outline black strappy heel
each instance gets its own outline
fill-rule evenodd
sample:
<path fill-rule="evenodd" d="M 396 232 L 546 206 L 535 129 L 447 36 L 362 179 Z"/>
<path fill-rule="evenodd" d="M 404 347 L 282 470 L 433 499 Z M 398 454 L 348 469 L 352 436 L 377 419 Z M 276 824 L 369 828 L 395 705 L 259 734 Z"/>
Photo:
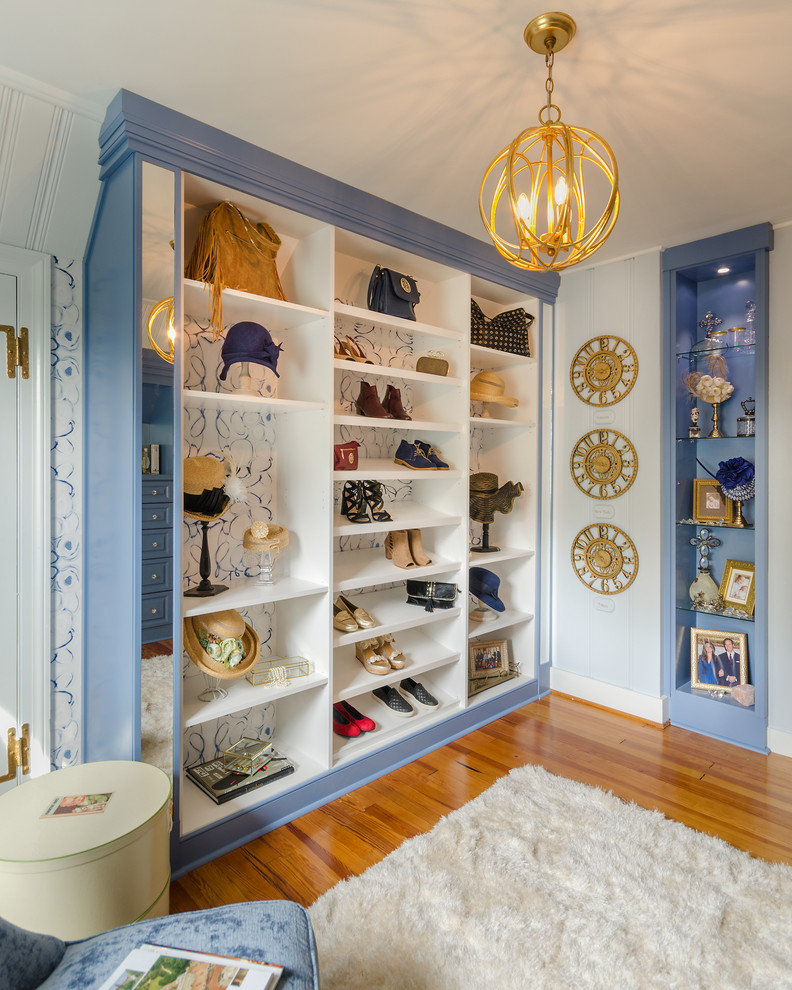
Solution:
<path fill-rule="evenodd" d="M 361 484 L 364 498 L 371 513 L 373 520 L 379 522 L 388 521 L 392 521 L 392 516 L 384 509 L 383 488 L 381 482 L 370 480 L 364 480 Z"/>
<path fill-rule="evenodd" d="M 347 517 L 352 523 L 370 523 L 371 519 L 368 514 L 368 504 L 364 492 L 364 484 L 359 481 L 349 481 L 344 484 L 341 505 L 341 514 Z"/>

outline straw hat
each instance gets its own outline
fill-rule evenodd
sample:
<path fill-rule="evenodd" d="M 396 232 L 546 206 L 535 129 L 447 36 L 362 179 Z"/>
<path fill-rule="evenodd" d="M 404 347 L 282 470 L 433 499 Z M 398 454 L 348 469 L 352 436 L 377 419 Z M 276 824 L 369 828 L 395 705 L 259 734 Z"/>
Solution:
<path fill-rule="evenodd" d="M 514 501 L 524 490 L 522 483 L 507 482 L 499 487 L 498 475 L 490 472 L 480 472 L 471 475 L 469 487 L 469 510 L 470 518 L 481 523 L 493 523 L 495 511 L 506 514 L 512 511 Z"/>
<path fill-rule="evenodd" d="M 290 536 L 288 529 L 284 527 L 258 521 L 252 523 L 251 527 L 245 531 L 243 538 L 243 546 L 246 550 L 263 551 L 283 548 L 289 544 Z"/>
<path fill-rule="evenodd" d="M 186 516 L 208 522 L 213 521 L 220 517 L 228 507 L 230 499 L 224 488 L 226 481 L 225 463 L 211 456 L 195 456 L 185 458 L 183 464 L 184 512 Z"/>
<path fill-rule="evenodd" d="M 470 390 L 470 398 L 475 401 L 492 402 L 512 408 L 519 406 L 518 399 L 504 395 L 505 384 L 502 378 L 491 371 L 481 371 L 475 375 L 471 381 Z"/>
<path fill-rule="evenodd" d="M 184 618 L 184 646 L 192 662 L 204 673 L 222 679 L 234 679 L 244 676 L 258 660 L 260 649 L 260 641 L 258 635 L 236 610 L 225 610 Z M 222 658 L 241 650 L 245 654 L 235 666 L 226 665 Z"/>

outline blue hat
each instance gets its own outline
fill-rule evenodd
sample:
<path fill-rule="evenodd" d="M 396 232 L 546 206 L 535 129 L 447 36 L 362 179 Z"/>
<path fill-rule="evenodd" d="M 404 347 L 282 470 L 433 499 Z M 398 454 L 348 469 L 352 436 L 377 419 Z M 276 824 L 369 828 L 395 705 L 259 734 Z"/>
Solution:
<path fill-rule="evenodd" d="M 245 362 L 252 362 L 269 368 L 279 377 L 276 369 L 281 345 L 275 343 L 266 328 L 254 322 L 247 321 L 234 324 L 228 329 L 221 351 L 223 366 L 220 377 L 224 382 L 230 365 Z"/>
<path fill-rule="evenodd" d="M 506 606 L 498 596 L 500 580 L 498 576 L 490 570 L 480 567 L 472 567 L 469 571 L 469 590 L 472 595 L 496 611 L 503 612 Z"/>

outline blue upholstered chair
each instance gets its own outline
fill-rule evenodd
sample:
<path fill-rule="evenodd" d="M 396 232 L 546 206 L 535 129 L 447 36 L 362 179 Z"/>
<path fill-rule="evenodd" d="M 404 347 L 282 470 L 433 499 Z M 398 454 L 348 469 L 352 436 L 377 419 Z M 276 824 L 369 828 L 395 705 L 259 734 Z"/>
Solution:
<path fill-rule="evenodd" d="M 55 937 L 27 931 L 0 919 L 0 990 L 96 990 L 132 949 L 146 942 L 273 963 L 285 966 L 277 990 L 318 990 L 319 982 L 314 935 L 305 909 L 292 901 L 276 900 L 231 905 L 213 909 L 172 915 L 140 922 L 68 944 Z"/>

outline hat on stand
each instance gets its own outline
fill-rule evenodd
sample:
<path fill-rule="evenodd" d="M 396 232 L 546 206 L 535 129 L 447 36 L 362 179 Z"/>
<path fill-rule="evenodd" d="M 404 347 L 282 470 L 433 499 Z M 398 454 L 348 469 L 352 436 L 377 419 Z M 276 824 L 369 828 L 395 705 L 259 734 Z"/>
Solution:
<path fill-rule="evenodd" d="M 500 579 L 493 571 L 480 567 L 472 567 L 469 571 L 469 593 L 496 612 L 504 612 L 506 607 L 498 595 Z"/>
<path fill-rule="evenodd" d="M 224 462 L 212 456 L 193 456 L 185 458 L 183 464 L 184 512 L 186 516 L 207 522 L 214 521 L 226 511 L 231 500 L 225 489 L 226 479 L 226 470 Z"/>
<path fill-rule="evenodd" d="M 499 487 L 498 475 L 490 472 L 479 472 L 471 475 L 469 489 L 469 513 L 472 520 L 483 523 L 493 523 L 495 511 L 506 514 L 512 511 L 514 501 L 524 490 L 522 483 L 507 482 Z"/>
<path fill-rule="evenodd" d="M 245 531 L 243 538 L 243 549 L 254 551 L 270 551 L 284 548 L 289 544 L 290 538 L 289 530 L 284 527 L 259 521 L 252 523 L 251 527 Z"/>
<path fill-rule="evenodd" d="M 277 364 L 282 345 L 276 344 L 267 329 L 261 325 L 250 321 L 244 321 L 232 325 L 228 330 L 221 349 L 223 366 L 219 378 L 225 382 L 229 367 L 233 364 L 246 362 L 258 364 L 271 369 L 278 378 Z"/>
<path fill-rule="evenodd" d="M 472 378 L 470 386 L 470 400 L 495 403 L 512 408 L 518 407 L 519 402 L 516 398 L 505 395 L 505 384 L 502 378 L 491 371 L 481 371 Z"/>
<path fill-rule="evenodd" d="M 244 619 L 240 613 L 232 609 L 188 617 L 184 619 L 184 645 L 190 659 L 203 673 L 222 679 L 232 679 L 242 677 L 257 662 L 260 651 L 260 641 L 256 632 Z"/>

